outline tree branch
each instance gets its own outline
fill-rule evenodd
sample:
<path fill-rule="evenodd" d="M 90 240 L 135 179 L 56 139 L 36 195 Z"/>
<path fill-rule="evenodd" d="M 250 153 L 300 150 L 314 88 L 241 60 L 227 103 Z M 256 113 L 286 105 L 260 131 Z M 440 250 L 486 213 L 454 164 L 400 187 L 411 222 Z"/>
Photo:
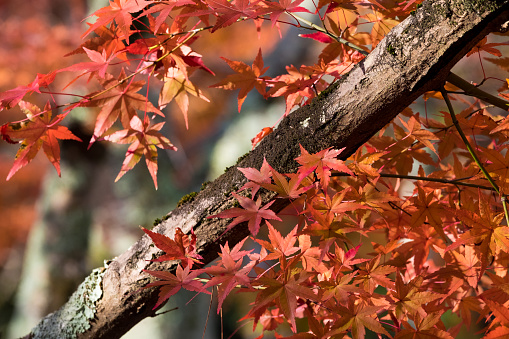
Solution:
<path fill-rule="evenodd" d="M 248 234 L 247 225 L 241 223 L 217 241 L 229 222 L 224 219 L 206 219 L 211 215 L 232 207 L 234 203 L 230 193 L 245 184 L 245 179 L 237 167 L 260 167 L 264 158 L 279 172 L 294 172 L 298 166 L 294 160 L 299 154 L 299 143 L 311 153 L 328 147 L 345 148 L 341 156 L 346 158 L 422 94 L 429 90 L 437 90 L 445 81 L 453 65 L 487 34 L 498 30 L 509 18 L 509 1 L 437 0 L 425 1 L 418 11 L 392 30 L 366 58 L 351 71 L 312 102 L 283 119 L 278 128 L 263 140 L 258 147 L 200 192 L 193 201 L 176 208 L 154 230 L 172 237 L 177 226 L 187 233 L 193 228 L 198 238 L 198 250 L 207 263 L 216 258 L 220 243 L 228 241 L 231 247 Z M 62 309 L 45 317 L 31 332 L 30 337 L 39 338 L 118 338 L 144 318 L 155 314 L 152 309 L 157 300 L 157 289 L 139 289 L 152 280 L 142 269 L 163 269 L 164 265 L 148 262 L 157 252 L 148 236 L 144 236 L 105 268 L 94 271 Z M 281 210 L 288 202 L 277 199 L 273 209 Z M 273 198 L 273 194 L 267 194 L 263 197 L 264 203 Z M 92 301 L 84 308 L 79 306 L 91 297 Z"/>

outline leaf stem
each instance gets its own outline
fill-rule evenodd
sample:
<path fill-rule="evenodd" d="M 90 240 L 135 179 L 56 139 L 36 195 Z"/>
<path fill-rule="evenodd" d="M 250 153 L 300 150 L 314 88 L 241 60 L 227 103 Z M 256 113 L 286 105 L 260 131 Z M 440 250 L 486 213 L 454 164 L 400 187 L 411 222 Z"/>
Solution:
<path fill-rule="evenodd" d="M 459 185 L 469 187 L 477 188 L 486 190 L 495 191 L 493 187 L 474 184 L 460 181 L 461 179 L 457 179 L 451 180 L 435 178 L 423 177 L 419 176 L 405 175 L 386 173 L 380 173 L 380 177 L 390 178 L 394 178 L 423 181 L 436 182 L 454 185 Z M 331 175 L 332 177 L 349 176 L 349 175 L 345 173 L 341 173 L 332 173 Z"/>
<path fill-rule="evenodd" d="M 456 118 L 451 102 L 446 91 L 443 86 L 440 91 L 445 100 L 447 105 L 453 122 L 456 128 L 467 148 L 473 159 L 493 188 L 495 192 L 500 196 L 503 207 L 506 223 L 509 223 L 509 215 L 506 204 L 506 196 L 501 193 L 499 188 L 489 173 L 481 163 L 480 160 L 463 132 L 457 119 Z"/>
<path fill-rule="evenodd" d="M 452 121 L 456 128 L 469 152 L 473 159 L 493 188 L 497 194 L 501 194 L 498 186 L 493 179 L 489 173 L 482 164 L 480 160 L 474 150 L 463 131 L 457 119 L 453 108 L 450 100 L 446 91 L 443 86 L 440 91 L 447 105 Z"/>
<path fill-rule="evenodd" d="M 119 80 L 118 83 L 99 92 L 92 96 L 86 99 L 91 100 L 117 87 L 126 81 L 138 74 L 148 69 L 165 58 L 178 49 L 182 46 L 202 29 L 192 30 L 191 32 L 188 37 L 187 37 L 170 51 L 167 52 L 159 58 L 154 61 L 150 64 L 138 70 L 122 79 Z"/>
<path fill-rule="evenodd" d="M 327 35 L 337 41 L 357 51 L 365 56 L 366 56 L 370 53 L 360 47 L 346 40 L 331 33 L 327 30 L 326 29 L 315 24 L 293 13 L 292 12 L 291 16 L 307 25 L 312 28 Z"/>

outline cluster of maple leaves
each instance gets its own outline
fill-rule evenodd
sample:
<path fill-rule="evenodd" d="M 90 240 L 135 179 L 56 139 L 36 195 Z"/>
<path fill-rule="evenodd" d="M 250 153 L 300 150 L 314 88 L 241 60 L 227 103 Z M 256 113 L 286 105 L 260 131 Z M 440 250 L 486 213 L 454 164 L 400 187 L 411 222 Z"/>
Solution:
<path fill-rule="evenodd" d="M 20 107 L 26 115 L 25 119 L 1 126 L 2 139 L 12 143 L 23 142 L 7 179 L 34 158 L 41 146 L 59 173 L 59 151 L 57 139 L 78 139 L 61 124 L 69 113 L 79 107 L 100 107 L 90 145 L 98 139 L 130 145 L 117 180 L 136 165 L 144 155 L 150 173 L 157 189 L 157 148 L 177 150 L 160 131 L 163 125 L 150 122 L 155 116 L 166 117 L 161 110 L 173 100 L 182 112 L 187 126 L 190 96 L 210 101 L 190 78 L 198 68 L 213 75 L 213 71 L 204 64 L 202 57 L 189 46 L 206 32 L 211 33 L 240 21 L 252 20 L 258 30 L 266 19 L 275 29 L 284 24 L 313 29 L 315 33 L 301 35 L 327 44 L 315 65 L 298 67 L 287 65 L 287 73 L 272 78 L 263 75 L 268 69 L 264 66 L 261 48 L 251 67 L 244 63 L 223 58 L 235 73 L 218 82 L 214 87 L 232 90 L 239 89 L 238 100 L 239 112 L 248 93 L 254 88 L 265 97 L 284 97 L 286 102 L 285 116 L 296 106 L 306 104 L 333 81 L 346 72 L 368 52 L 394 26 L 409 13 L 409 6 L 393 5 L 385 7 L 375 1 L 358 4 L 354 2 L 340 5 L 335 2 L 321 1 L 314 6 L 315 14 L 328 26 L 320 27 L 298 17 L 297 13 L 311 14 L 310 9 L 300 6 L 303 0 L 277 2 L 273 1 L 182 0 L 160 1 L 136 0 L 116 0 L 93 14 L 97 19 L 82 36 L 89 37 L 78 49 L 68 54 L 85 54 L 90 60 L 45 74 L 38 74 L 30 84 L 0 93 L 0 110 Z M 60 72 L 73 72 L 78 75 L 69 85 L 84 76 L 96 80 L 103 89 L 84 95 L 75 95 L 79 100 L 57 107 L 54 95 L 70 94 L 51 91 L 51 86 Z M 141 91 L 151 81 L 162 83 L 157 107 L 153 105 Z M 34 93 L 45 94 L 51 98 L 44 110 L 24 103 L 24 98 Z M 371 33 L 357 31 L 356 26 L 359 21 L 374 22 Z M 273 127 L 266 127 L 253 140 L 253 146 L 271 131 Z M 340 43 L 349 39 L 361 46 L 355 50 Z M 51 120 L 52 111 L 57 109 L 63 111 Z M 115 123 L 119 120 L 123 130 L 118 132 Z M 373 4 L 377 7 L 374 11 L 368 10 Z M 143 118 L 137 115 L 143 111 Z"/>
<path fill-rule="evenodd" d="M 509 188 L 508 118 L 497 116 L 478 100 L 470 100 L 447 91 L 426 95 L 445 100 L 448 111 L 420 115 L 409 109 L 345 161 L 339 160 L 341 150 L 326 149 L 311 155 L 302 147 L 298 172 L 291 174 L 278 173 L 265 161 L 260 169 L 241 168 L 249 183 L 233 194 L 241 206 L 221 212 L 213 217 L 233 218 L 229 229 L 245 221 L 260 251 L 243 249 L 244 240 L 231 248 L 226 244 L 221 247 L 220 259 L 214 265 L 203 268 L 196 250 L 196 236 L 177 230 L 174 239 L 143 229 L 164 253 L 156 261 L 179 261 L 176 273 L 161 271 L 146 271 L 160 279 L 145 286 L 161 288 L 157 308 L 182 288 L 202 293 L 217 289 L 220 310 L 226 297 L 235 290 L 254 294 L 256 302 L 245 317 L 265 331 L 274 331 L 277 338 L 280 325 L 286 322 L 295 333 L 291 338 L 362 338 L 367 330 L 396 338 L 453 338 L 464 324 L 469 327 L 475 314 L 486 321 L 485 338 L 509 337 L 509 231 L 506 198 Z M 0 134 L 7 143 L 21 144 L 7 180 L 35 157 L 41 147 L 60 175 L 58 139 L 78 139 L 61 122 L 78 107 L 99 107 L 90 146 L 98 140 L 130 145 L 117 180 L 144 158 L 157 189 L 157 148 L 177 150 L 162 132 L 165 106 L 174 100 L 187 121 L 190 96 L 209 101 L 191 77 L 198 70 L 214 75 L 191 45 L 200 37 L 244 20 L 252 20 L 258 30 L 265 20 L 276 30 L 283 24 L 305 28 L 313 32 L 301 35 L 325 44 L 314 66 L 287 66 L 287 74 L 269 78 L 260 49 L 252 65 L 223 58 L 234 72 L 213 86 L 238 91 L 239 112 L 249 92 L 255 89 L 265 97 L 283 97 L 286 103 L 285 116 L 295 107 L 306 104 L 372 50 L 388 31 L 409 14 L 419 1 L 370 0 L 358 1 L 318 1 L 311 10 L 301 6 L 304 0 L 171 0 L 167 1 L 115 0 L 94 13 L 95 21 L 84 34 L 85 42 L 71 54 L 83 53 L 91 60 L 46 74 L 38 74 L 31 84 L 0 93 L 0 110 L 18 107 L 27 118 L 1 126 Z M 50 90 L 60 72 L 74 72 L 77 80 L 85 75 L 102 87 L 59 108 L 51 98 L 43 109 L 30 103 L 28 97 L 35 93 L 52 97 L 63 93 Z M 484 38 L 469 55 L 478 55 L 481 65 L 485 59 L 507 70 L 507 65 L 497 47 L 505 43 L 490 43 Z M 291 205 L 277 214 L 257 196 L 262 189 L 277 193 L 277 199 L 290 199 Z M 162 84 L 157 106 L 149 101 L 143 88 L 152 81 Z M 447 329 L 441 316 L 450 311 L 463 319 L 461 323 Z M 278 229 L 281 221 L 298 220 L 286 236 Z M 253 140 L 253 147 L 274 128 L 266 127 Z M 300 12 L 317 16 L 321 26 L 299 16 Z M 256 237 L 261 227 L 268 226 L 268 240 Z M 489 53 L 497 58 L 481 58 L 481 53 Z M 457 115 L 453 107 L 467 106 Z M 409 174 L 418 165 L 418 175 Z M 307 325 L 295 320 L 306 319 Z"/>

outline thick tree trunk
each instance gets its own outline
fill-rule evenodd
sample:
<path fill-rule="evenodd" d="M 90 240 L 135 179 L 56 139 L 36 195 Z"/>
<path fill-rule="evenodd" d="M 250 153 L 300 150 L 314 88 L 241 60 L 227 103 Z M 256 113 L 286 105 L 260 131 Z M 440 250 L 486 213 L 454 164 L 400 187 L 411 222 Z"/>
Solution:
<path fill-rule="evenodd" d="M 172 211 L 154 230 L 172 237 L 177 226 L 187 233 L 193 228 L 198 238 L 198 248 L 207 263 L 216 258 L 220 243 L 228 241 L 231 246 L 248 234 L 247 225 L 239 225 L 217 241 L 229 223 L 228 219 L 206 219 L 211 215 L 232 207 L 234 203 L 230 193 L 244 185 L 245 179 L 236 167 L 260 167 L 264 158 L 278 171 L 293 172 L 297 167 L 294 158 L 299 155 L 299 143 L 311 153 L 328 147 L 345 148 L 341 156 L 346 158 L 422 94 L 427 91 L 436 89 L 445 82 L 453 65 L 488 33 L 501 30 L 509 19 L 509 1 L 449 0 L 425 1 L 418 11 L 392 30 L 370 55 L 337 83 L 314 100 L 311 104 L 296 111 L 285 118 L 274 132 L 263 140 L 259 146 L 204 189 L 191 201 Z M 29 336 L 36 338 L 69 338 L 74 337 L 119 338 L 143 318 L 154 315 L 153 307 L 157 299 L 157 289 L 140 290 L 150 279 L 143 269 L 156 269 L 164 266 L 148 262 L 158 251 L 147 236 L 144 236 L 127 251 L 104 267 L 93 271 L 73 295 L 65 306 L 44 318 Z M 282 209 L 288 202 L 279 199 L 274 209 Z M 274 197 L 268 194 L 263 197 L 265 202 Z"/>

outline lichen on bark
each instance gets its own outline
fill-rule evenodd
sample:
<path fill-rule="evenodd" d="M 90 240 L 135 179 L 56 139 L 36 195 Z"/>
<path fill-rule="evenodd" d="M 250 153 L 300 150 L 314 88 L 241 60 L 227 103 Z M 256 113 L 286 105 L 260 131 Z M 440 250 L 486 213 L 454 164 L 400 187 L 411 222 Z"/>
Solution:
<path fill-rule="evenodd" d="M 28 338 L 59 338 L 63 339 L 72 338 L 76 338 L 77 335 L 86 331 L 91 328 L 91 322 L 95 316 L 97 303 L 102 297 L 102 279 L 105 271 L 105 267 L 93 269 L 91 274 L 84 280 L 70 298 L 68 302 L 59 310 L 45 317 L 32 331 Z"/>

